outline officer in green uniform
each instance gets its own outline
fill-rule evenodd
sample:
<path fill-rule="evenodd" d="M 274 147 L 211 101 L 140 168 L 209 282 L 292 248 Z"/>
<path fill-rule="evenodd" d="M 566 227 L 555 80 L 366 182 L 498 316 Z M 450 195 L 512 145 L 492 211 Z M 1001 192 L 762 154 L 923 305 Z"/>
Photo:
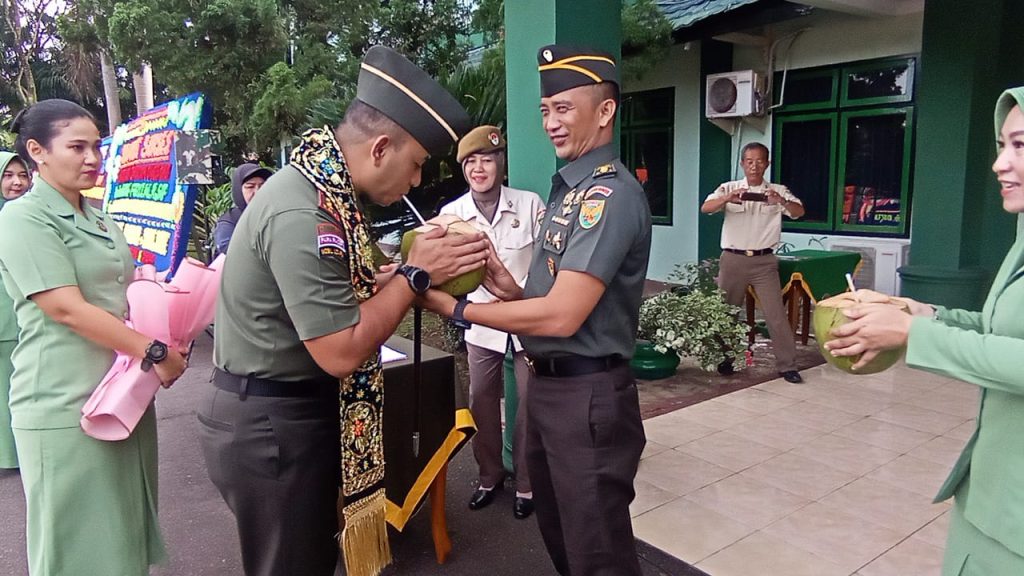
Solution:
<path fill-rule="evenodd" d="M 129 437 L 116 443 L 87 437 L 79 425 L 82 408 L 112 364 L 115 349 L 155 363 L 150 366 L 167 386 L 186 368 L 182 354 L 129 328 L 126 288 L 134 274 L 134 262 L 123 233 L 109 216 L 87 204 L 79 192 L 94 186 L 101 161 L 99 131 L 90 113 L 71 101 L 46 100 L 30 106 L 14 121 L 19 156 L 31 161 L 39 171 L 31 191 L 0 211 L 0 274 L 14 304 L 20 331 L 13 357 L 14 370 L 10 392 L 10 408 L 27 508 L 26 527 L 29 574 L 52 576 L 142 575 L 166 556 L 157 519 L 157 432 L 155 412 L 151 405 Z M 162 346 L 160 358 L 153 353 Z"/>
<path fill-rule="evenodd" d="M 525 287 L 521 291 L 497 258 L 488 259 L 487 289 L 505 302 L 486 304 L 456 302 L 435 290 L 428 295 L 428 306 L 462 324 L 477 323 L 520 335 L 532 367 L 528 412 L 527 454 L 539 526 L 550 556 L 559 574 L 578 576 L 602 574 L 640 575 L 629 511 L 634 495 L 633 482 L 645 442 L 635 383 L 628 365 L 633 352 L 643 285 L 647 270 L 651 238 L 651 215 L 642 188 L 618 159 L 612 136 L 618 100 L 618 74 L 615 62 L 608 54 L 553 45 L 542 48 L 538 55 L 542 94 L 541 109 L 545 129 L 559 158 L 569 162 L 552 178 L 552 189 Z"/>
<path fill-rule="evenodd" d="M 346 527 L 341 534 L 348 574 L 371 574 L 387 562 L 384 515 L 381 407 L 383 384 L 378 354 L 420 292 L 484 264 L 487 244 L 482 234 L 444 237 L 442 231 L 419 236 L 396 280 L 373 269 L 367 224 L 359 207 L 365 200 L 384 205 L 397 201 L 420 182 L 421 168 L 429 153 L 444 152 L 470 128 L 469 117 L 457 101 L 425 73 L 393 50 L 379 46 L 370 49 L 362 63 L 356 98 L 338 127 L 307 131 L 292 154 L 290 164 L 269 178 L 239 219 L 224 267 L 215 323 L 214 380 L 199 409 L 201 440 L 210 476 L 236 517 L 245 571 L 248 576 L 333 576 L 338 558 L 339 507 Z M 339 484 L 344 490 L 344 502 L 339 504 Z"/>
<path fill-rule="evenodd" d="M 10 379 L 13 373 L 12 354 L 18 338 L 18 327 L 14 309 L 14 303 L 0 281 L 0 469 L 18 469 L 18 463 L 11 423 L 9 404 L 9 393 Z M 31 184 L 31 179 L 24 162 L 11 152 L 0 152 L 0 211 L 7 201 L 16 199 L 26 192 Z"/>

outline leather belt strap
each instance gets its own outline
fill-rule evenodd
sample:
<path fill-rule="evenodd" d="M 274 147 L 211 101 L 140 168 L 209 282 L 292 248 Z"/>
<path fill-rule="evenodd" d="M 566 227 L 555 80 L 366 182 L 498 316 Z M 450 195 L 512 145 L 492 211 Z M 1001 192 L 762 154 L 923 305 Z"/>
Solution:
<path fill-rule="evenodd" d="M 271 397 L 330 397 L 338 394 L 339 384 L 337 380 L 327 378 L 321 379 L 290 382 L 235 375 L 215 368 L 213 382 L 217 388 L 238 394 L 242 401 L 248 396 Z"/>
<path fill-rule="evenodd" d="M 757 250 L 744 250 L 728 248 L 723 248 L 723 251 L 736 254 L 747 256 L 758 256 L 770 254 L 774 252 L 774 248 L 769 248 Z"/>
<path fill-rule="evenodd" d="M 574 356 L 547 358 L 537 358 L 527 356 L 527 363 L 532 373 L 544 377 L 566 377 L 581 376 L 599 372 L 609 371 L 626 363 L 624 359 L 617 356 L 609 356 L 597 358 L 578 356 Z"/>

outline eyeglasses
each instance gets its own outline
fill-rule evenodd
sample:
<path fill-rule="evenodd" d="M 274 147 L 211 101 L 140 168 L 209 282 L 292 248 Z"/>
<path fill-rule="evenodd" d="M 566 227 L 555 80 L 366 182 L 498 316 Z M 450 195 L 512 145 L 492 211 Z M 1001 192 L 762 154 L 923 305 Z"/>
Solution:
<path fill-rule="evenodd" d="M 769 162 L 767 160 L 759 159 L 743 159 L 741 164 L 750 165 L 765 165 Z"/>

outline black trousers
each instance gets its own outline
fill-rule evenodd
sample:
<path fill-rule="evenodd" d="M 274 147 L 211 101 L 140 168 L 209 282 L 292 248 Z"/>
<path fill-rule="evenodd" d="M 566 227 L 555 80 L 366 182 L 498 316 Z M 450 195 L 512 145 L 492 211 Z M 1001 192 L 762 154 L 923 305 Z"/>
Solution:
<path fill-rule="evenodd" d="M 246 576 L 334 576 L 338 560 L 338 545 L 335 537 L 338 531 L 337 502 L 340 483 L 340 452 L 338 398 L 277 398 L 248 396 L 242 401 L 237 394 L 216 389 L 211 384 L 198 409 L 200 440 L 210 477 L 236 518 Z"/>
<path fill-rule="evenodd" d="M 629 506 L 635 496 L 633 483 L 646 441 L 641 420 L 636 385 L 627 364 L 610 371 L 575 377 L 551 378 L 531 375 L 528 407 L 527 458 L 534 494 L 538 523 L 548 552 L 558 572 L 564 576 L 641 576 L 629 511 Z"/>

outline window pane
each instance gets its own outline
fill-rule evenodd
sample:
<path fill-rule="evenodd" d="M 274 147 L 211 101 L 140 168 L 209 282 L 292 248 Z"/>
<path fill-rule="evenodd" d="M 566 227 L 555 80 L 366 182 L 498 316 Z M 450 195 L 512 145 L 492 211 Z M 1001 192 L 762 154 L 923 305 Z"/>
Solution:
<path fill-rule="evenodd" d="M 670 129 L 633 133 L 632 144 L 632 154 L 627 156 L 630 160 L 629 168 L 642 185 L 648 200 L 652 214 L 657 223 L 671 223 L 671 180 L 672 134 Z"/>
<path fill-rule="evenodd" d="M 775 100 L 786 107 L 804 104 L 820 103 L 824 105 L 833 104 L 833 74 L 805 76 L 790 74 L 788 75 L 783 93 L 781 74 L 776 74 L 777 78 Z"/>
<path fill-rule="evenodd" d="M 906 113 L 851 117 L 846 119 L 845 166 L 843 188 L 843 203 L 842 220 L 844 224 L 883 226 L 895 226 L 901 224 L 901 197 L 905 163 L 905 147 Z"/>
<path fill-rule="evenodd" d="M 626 96 L 630 100 L 631 114 L 631 124 L 646 123 L 673 123 L 673 107 L 674 89 L 669 88 L 636 93 Z"/>
<path fill-rule="evenodd" d="M 852 100 L 874 98 L 888 98 L 904 96 L 909 96 L 912 84 L 913 69 L 909 60 L 899 63 L 877 68 L 867 69 L 851 72 L 847 76 L 847 99 Z"/>
<path fill-rule="evenodd" d="M 775 154 L 782 160 L 777 172 L 777 182 L 786 185 L 803 203 L 806 213 L 802 221 L 825 223 L 829 222 L 829 206 L 828 202 L 831 176 L 830 169 L 832 142 L 832 120 L 824 119 L 786 121 L 781 127 L 781 151 Z"/>

